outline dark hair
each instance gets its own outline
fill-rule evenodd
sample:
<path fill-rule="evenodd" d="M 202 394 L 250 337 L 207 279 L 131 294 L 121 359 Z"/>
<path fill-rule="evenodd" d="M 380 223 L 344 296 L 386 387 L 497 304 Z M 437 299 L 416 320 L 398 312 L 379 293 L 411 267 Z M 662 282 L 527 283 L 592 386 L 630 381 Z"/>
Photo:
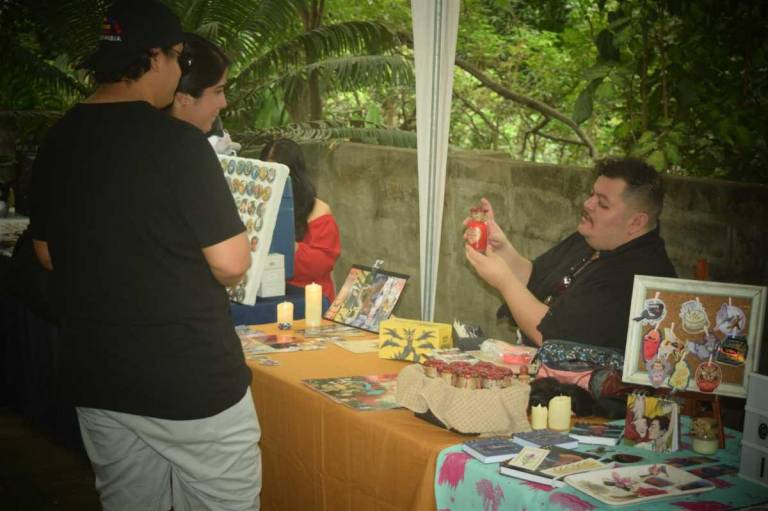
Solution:
<path fill-rule="evenodd" d="M 297 240 L 302 240 L 306 231 L 308 218 L 314 207 L 316 196 L 316 190 L 308 175 L 305 162 L 301 148 L 296 142 L 286 138 L 280 138 L 267 143 L 261 151 L 260 159 L 264 161 L 271 161 L 284 164 L 289 167 L 293 191 L 294 203 L 295 234 Z"/>
<path fill-rule="evenodd" d="M 200 97 L 205 89 L 217 84 L 224 74 L 231 62 L 228 56 L 217 46 L 201 36 L 194 34 L 186 34 L 185 39 L 184 52 L 191 57 L 191 65 L 188 71 L 181 78 L 176 91 L 188 94 L 196 98 Z"/>
<path fill-rule="evenodd" d="M 619 178 L 625 181 L 627 186 L 623 194 L 624 198 L 633 204 L 639 210 L 649 214 L 649 226 L 655 227 L 662 210 L 664 197 L 664 191 L 661 177 L 655 168 L 643 161 L 636 158 L 606 158 L 596 162 L 595 169 L 598 176 L 604 176 L 610 178 Z"/>
<path fill-rule="evenodd" d="M 659 429 L 662 431 L 668 431 L 670 424 L 670 418 L 665 416 L 656 416 L 648 419 L 649 426 L 653 421 L 658 421 L 659 425 Z"/>
<path fill-rule="evenodd" d="M 148 72 L 151 66 L 151 59 L 154 53 L 148 48 L 144 53 L 138 56 L 129 64 L 122 69 L 110 71 L 94 71 L 93 75 L 96 83 L 100 85 L 120 82 L 126 80 L 136 81 L 147 72 Z M 160 49 L 164 54 L 170 57 L 175 55 L 172 45 Z"/>

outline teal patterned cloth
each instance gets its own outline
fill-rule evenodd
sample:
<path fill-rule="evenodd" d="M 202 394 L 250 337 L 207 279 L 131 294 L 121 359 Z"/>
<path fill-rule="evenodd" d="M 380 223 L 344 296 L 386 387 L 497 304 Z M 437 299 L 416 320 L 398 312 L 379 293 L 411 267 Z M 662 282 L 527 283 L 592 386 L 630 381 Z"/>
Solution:
<path fill-rule="evenodd" d="M 580 511 L 603 509 L 622 509 L 663 511 L 667 510 L 722 511 L 742 508 L 768 502 L 768 487 L 742 479 L 735 473 L 708 478 L 717 487 L 713 490 L 687 496 L 683 499 L 672 497 L 618 508 L 607 505 L 568 486 L 556 488 L 498 474 L 499 463 L 483 464 L 463 452 L 460 444 L 444 449 L 438 456 L 435 483 L 435 494 L 438 511 L 458 511 L 557 510 Z M 644 458 L 635 464 L 661 463 L 669 462 L 676 458 L 702 456 L 692 451 L 690 445 L 691 437 L 683 433 L 679 452 L 660 454 L 619 444 L 615 447 L 603 447 L 605 456 L 621 453 L 635 454 Z M 718 459 L 702 464 L 679 467 L 686 470 L 725 464 L 733 467 L 738 472 L 741 443 L 741 433 L 726 429 L 726 447 L 708 457 Z M 581 444 L 577 450 L 593 452 L 601 446 Z M 690 418 L 684 416 L 681 431 L 690 431 Z"/>

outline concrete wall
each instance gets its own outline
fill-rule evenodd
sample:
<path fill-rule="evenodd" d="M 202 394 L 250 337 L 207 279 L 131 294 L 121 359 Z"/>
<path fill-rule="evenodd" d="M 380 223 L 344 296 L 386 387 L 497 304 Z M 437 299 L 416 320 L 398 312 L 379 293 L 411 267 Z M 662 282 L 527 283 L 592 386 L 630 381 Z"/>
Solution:
<path fill-rule="evenodd" d="M 495 312 L 501 302 L 497 293 L 474 274 L 463 254 L 462 222 L 471 206 L 484 196 L 494 205 L 498 222 L 521 253 L 532 259 L 575 230 L 583 201 L 594 182 L 590 169 L 518 162 L 496 154 L 457 150 L 449 155 L 435 319 L 449 323 L 455 318 L 481 325 L 489 334 L 501 339 L 512 339 L 512 328 L 505 322 L 496 322 Z M 335 281 L 340 284 L 353 263 L 371 265 L 378 258 L 385 260 L 385 268 L 412 276 L 395 314 L 405 317 L 419 318 L 419 229 L 416 151 L 351 143 L 305 146 L 308 165 L 317 185 L 319 196 L 330 203 L 341 230 L 342 254 L 335 271 Z M 692 278 L 697 259 L 704 257 L 709 261 L 711 280 L 768 285 L 768 186 L 699 179 L 668 177 L 665 181 L 667 193 L 662 219 L 662 235 L 666 240 L 669 254 L 681 277 Z"/>

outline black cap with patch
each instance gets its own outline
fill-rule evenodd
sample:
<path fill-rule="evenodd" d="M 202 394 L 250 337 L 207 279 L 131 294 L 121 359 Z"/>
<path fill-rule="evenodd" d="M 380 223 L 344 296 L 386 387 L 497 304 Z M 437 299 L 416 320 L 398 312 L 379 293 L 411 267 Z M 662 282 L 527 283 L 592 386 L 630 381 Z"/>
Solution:
<path fill-rule="evenodd" d="M 148 49 L 169 47 L 184 41 L 184 34 L 178 17 L 165 5 L 155 0 L 118 0 L 108 10 L 102 24 L 102 30 L 97 51 L 83 61 L 79 66 L 98 72 L 119 71 L 129 65 Z"/>

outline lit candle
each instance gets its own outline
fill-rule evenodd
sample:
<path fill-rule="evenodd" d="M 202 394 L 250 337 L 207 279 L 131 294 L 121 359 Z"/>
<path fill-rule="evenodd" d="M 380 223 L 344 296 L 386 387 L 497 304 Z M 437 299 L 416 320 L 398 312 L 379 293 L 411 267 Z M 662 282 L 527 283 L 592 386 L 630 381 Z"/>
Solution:
<path fill-rule="evenodd" d="M 313 282 L 305 287 L 305 323 L 307 327 L 313 327 L 320 326 L 321 322 L 322 296 L 322 286 Z"/>
<path fill-rule="evenodd" d="M 289 328 L 293 321 L 293 317 L 294 307 L 293 303 L 288 301 L 281 302 L 277 306 L 277 321 L 279 325 L 288 325 Z"/>
<path fill-rule="evenodd" d="M 560 431 L 567 431 L 570 429 L 571 411 L 571 398 L 568 396 L 556 396 L 549 401 L 548 422 L 549 429 Z"/>
<path fill-rule="evenodd" d="M 546 429 L 548 422 L 548 408 L 541 404 L 531 407 L 531 427 L 535 430 Z"/>

